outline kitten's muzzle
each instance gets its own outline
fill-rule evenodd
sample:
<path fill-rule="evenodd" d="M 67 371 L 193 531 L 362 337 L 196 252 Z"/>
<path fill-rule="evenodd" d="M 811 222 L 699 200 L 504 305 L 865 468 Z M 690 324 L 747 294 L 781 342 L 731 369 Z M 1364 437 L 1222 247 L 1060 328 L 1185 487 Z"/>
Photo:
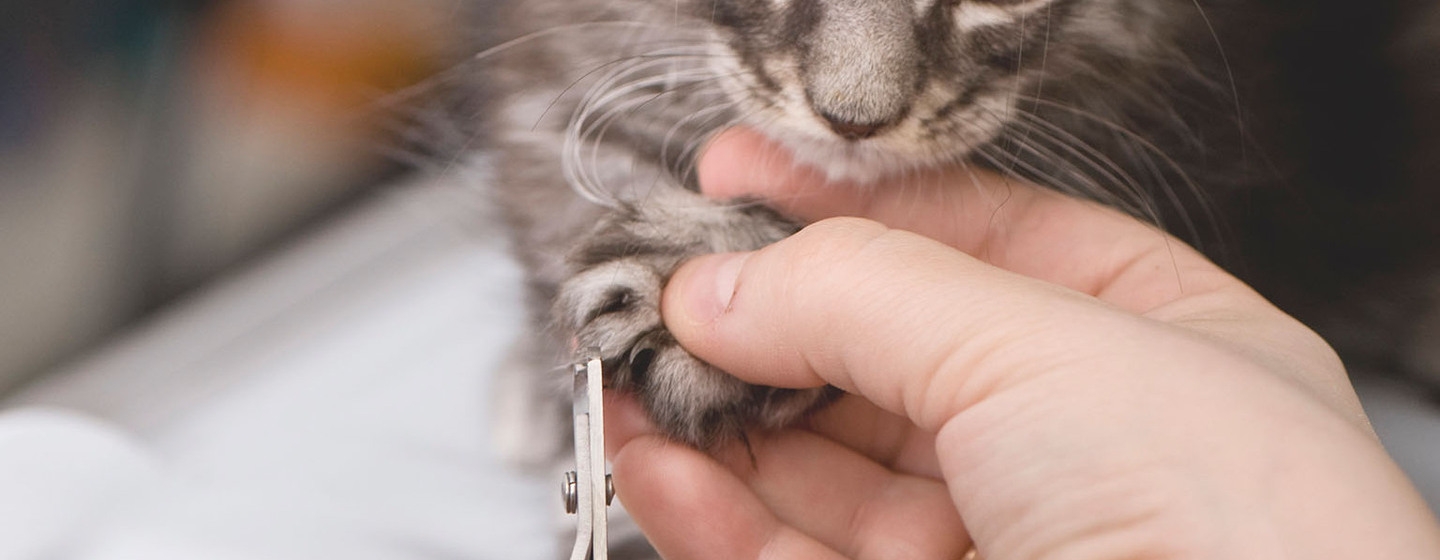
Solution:
<path fill-rule="evenodd" d="M 898 123 L 905 118 L 922 81 L 921 57 L 912 12 L 913 4 L 906 0 L 856 0 L 839 9 L 824 10 L 805 31 L 799 47 L 799 71 L 806 100 L 816 115 L 841 138 L 854 141 L 875 136 L 887 126 Z"/>

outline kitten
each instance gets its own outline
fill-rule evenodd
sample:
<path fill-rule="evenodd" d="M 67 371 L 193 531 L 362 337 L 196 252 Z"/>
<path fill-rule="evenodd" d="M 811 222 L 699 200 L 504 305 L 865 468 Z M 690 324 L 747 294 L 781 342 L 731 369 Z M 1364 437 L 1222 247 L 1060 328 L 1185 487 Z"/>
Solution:
<path fill-rule="evenodd" d="M 953 164 L 981 165 L 1118 208 L 1180 234 L 1341 345 L 1348 358 L 1393 363 L 1410 317 L 1427 308 L 1425 255 L 1437 235 L 1412 202 L 1417 191 L 1386 172 L 1384 155 L 1401 151 L 1379 125 L 1401 119 L 1390 84 L 1374 76 L 1393 14 L 1380 4 L 1360 11 L 1348 3 L 1215 0 L 523 0 L 481 4 L 480 27 L 490 48 L 458 71 L 475 77 L 451 91 L 449 125 L 478 125 L 453 135 L 458 153 L 482 148 L 497 168 L 492 192 L 513 234 L 514 253 L 526 268 L 535 329 L 500 377 L 501 439 L 513 459 L 541 463 L 561 453 L 567 442 L 569 399 L 557 366 L 573 360 L 572 348 L 602 348 L 610 387 L 635 394 L 657 425 L 673 438 L 703 448 L 743 436 L 743 429 L 784 427 L 837 396 L 835 389 L 789 390 L 749 386 L 689 356 L 664 329 L 658 311 L 660 289 L 679 262 L 702 253 L 756 249 L 791 234 L 802 226 L 751 202 L 714 203 L 696 195 L 696 153 L 712 133 L 737 123 L 757 128 L 833 178 L 865 183 L 917 168 Z M 1355 209 L 1397 207 L 1410 213 L 1390 219 Z M 1354 106 L 1370 112 L 1349 119 Z M 1377 293 L 1392 301 L 1377 308 Z"/>
<path fill-rule="evenodd" d="M 508 32 L 478 67 L 492 96 L 485 126 L 498 168 L 494 194 L 514 234 L 515 252 L 528 271 L 538 335 L 506 379 L 511 389 L 545 401 L 548 367 L 568 361 L 572 347 L 601 347 L 612 387 L 634 393 L 662 431 L 703 448 L 740 436 L 744 429 L 785 426 L 836 396 L 834 389 L 790 390 L 749 386 L 695 359 L 679 348 L 660 322 L 657 297 L 670 272 L 686 258 L 702 253 L 756 249 L 793 233 L 800 226 L 754 203 L 710 203 L 695 194 L 694 159 L 708 135 L 734 123 L 756 127 L 832 177 L 862 183 L 921 167 L 970 162 L 1012 173 L 1176 227 L 1198 242 L 1215 241 L 1219 224 L 1194 219 L 1192 209 L 1212 209 L 1216 198 L 1269 181 L 1275 171 L 1244 159 L 1266 128 L 1249 114 L 1265 99 L 1238 97 L 1255 76 L 1250 38 L 1212 33 L 1212 27 L 1237 15 L 1247 16 L 1246 35 L 1263 38 L 1267 18 L 1242 1 L 1200 7 L 1191 1 L 1115 0 L 609 0 L 556 3 L 533 1 L 488 6 L 489 29 Z M 531 413 L 563 419 L 565 407 L 528 407 Z M 1244 57 L 1246 64 L 1226 60 L 1228 50 Z"/>

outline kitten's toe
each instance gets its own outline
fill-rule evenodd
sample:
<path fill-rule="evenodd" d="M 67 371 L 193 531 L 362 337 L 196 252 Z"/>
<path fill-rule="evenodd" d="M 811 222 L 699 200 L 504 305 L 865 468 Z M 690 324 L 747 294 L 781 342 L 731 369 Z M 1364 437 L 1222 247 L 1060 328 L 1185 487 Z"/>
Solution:
<path fill-rule="evenodd" d="M 690 355 L 666 331 L 649 338 L 644 352 L 649 357 L 643 362 L 632 362 L 630 371 L 635 372 L 640 364 L 645 366 L 643 374 L 631 378 L 642 405 L 659 428 L 669 436 L 706 450 L 741 437 L 747 428 L 776 429 L 791 425 L 810 412 L 839 396 L 839 390 L 829 386 L 810 389 L 782 389 L 748 384 Z"/>
<path fill-rule="evenodd" d="M 597 265 L 577 274 L 562 286 L 555 312 L 560 325 L 573 335 L 571 343 L 577 348 L 598 348 L 605 365 L 607 387 L 632 391 L 648 386 L 651 372 L 657 368 L 689 370 L 703 364 L 685 354 L 665 329 L 659 311 L 659 301 L 663 280 L 659 273 L 638 259 L 621 259 Z M 672 354 L 676 352 L 695 364 L 682 364 Z"/>
<path fill-rule="evenodd" d="M 555 307 L 556 318 L 563 328 L 574 335 L 572 342 L 576 348 L 599 348 L 607 364 L 620 359 L 628 363 L 630 351 L 647 333 L 663 328 L 659 311 L 659 301 L 663 280 L 659 273 L 637 260 L 623 259 L 596 265 L 574 276 L 562 285 Z"/>

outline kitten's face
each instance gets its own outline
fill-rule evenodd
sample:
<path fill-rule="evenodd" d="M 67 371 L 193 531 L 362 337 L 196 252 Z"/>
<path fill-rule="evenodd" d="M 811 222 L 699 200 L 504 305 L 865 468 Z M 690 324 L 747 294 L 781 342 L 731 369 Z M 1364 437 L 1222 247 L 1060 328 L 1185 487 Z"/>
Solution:
<path fill-rule="evenodd" d="M 724 44 L 712 61 L 742 121 L 752 124 L 790 147 L 801 161 L 822 163 L 833 178 L 867 181 L 896 172 L 959 160 L 990 140 L 1013 118 L 1012 108 L 1038 91 L 1048 56 L 1063 33 L 1069 41 L 1085 34 L 1065 33 L 1076 19 L 1086 20 L 1080 27 L 1103 28 L 1106 0 L 706 0 L 694 9 L 715 23 Z"/>

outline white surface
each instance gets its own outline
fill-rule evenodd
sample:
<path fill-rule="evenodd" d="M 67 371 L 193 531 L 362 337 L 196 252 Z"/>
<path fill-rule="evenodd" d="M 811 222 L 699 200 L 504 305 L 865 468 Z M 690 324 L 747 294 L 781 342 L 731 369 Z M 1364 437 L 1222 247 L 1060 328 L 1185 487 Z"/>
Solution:
<path fill-rule="evenodd" d="M 490 450 L 485 414 L 487 373 L 497 365 L 520 325 L 519 274 L 493 233 L 472 228 L 483 214 L 456 190 L 431 187 L 406 190 L 385 198 L 240 277 L 184 305 L 107 350 L 8 400 L 9 407 L 38 404 L 79 411 L 103 419 L 97 430 L 131 442 L 131 452 L 154 473 L 145 485 L 111 481 L 96 484 L 143 490 L 125 495 L 92 492 L 114 514 L 100 520 L 52 522 L 67 534 L 64 547 L 0 557 L 10 560 L 157 558 L 375 559 L 550 558 L 555 540 L 550 524 L 559 505 L 557 483 L 521 478 L 501 468 Z M 51 547 L 57 538 L 34 539 L 25 524 L 0 524 L 0 542 L 32 541 Z M 62 484 L 62 475 L 37 477 L 36 484 Z M 65 463 L 68 459 L 42 450 L 40 460 Z"/>
<path fill-rule="evenodd" d="M 34 408 L 0 412 L 0 499 L 0 527 L 5 528 L 6 538 L 0 538 L 0 559 L 49 558 L 73 545 L 77 534 L 92 534 L 130 502 L 153 488 L 159 475 L 155 458 L 147 449 L 113 426 L 69 411 Z"/>

